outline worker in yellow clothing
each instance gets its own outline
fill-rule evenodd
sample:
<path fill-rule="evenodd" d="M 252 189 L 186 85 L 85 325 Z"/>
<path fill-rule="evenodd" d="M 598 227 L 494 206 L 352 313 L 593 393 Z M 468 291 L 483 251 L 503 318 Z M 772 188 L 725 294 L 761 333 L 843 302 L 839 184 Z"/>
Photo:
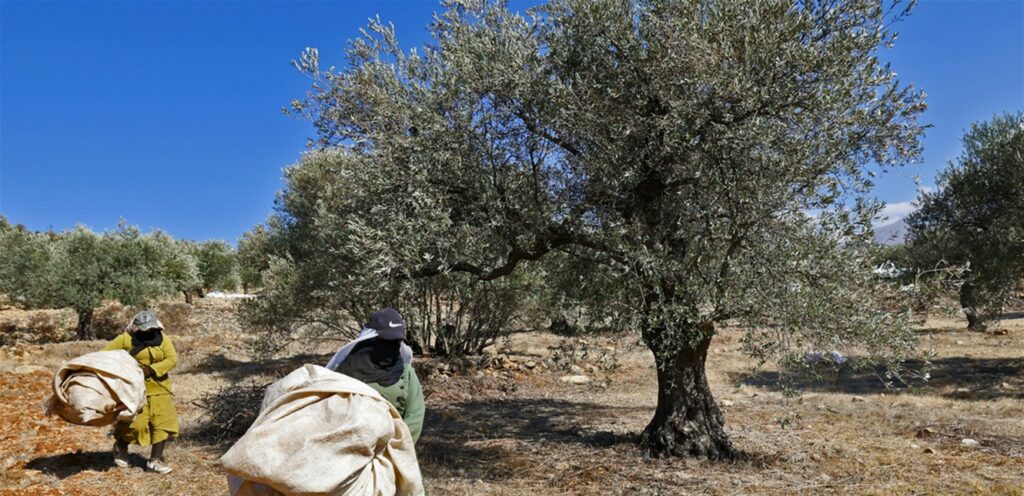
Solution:
<path fill-rule="evenodd" d="M 167 442 L 180 432 L 173 401 L 172 387 L 168 372 L 177 365 L 176 351 L 169 337 L 163 334 L 164 327 L 152 312 L 144 311 L 135 315 L 125 332 L 114 339 L 104 347 L 103 351 L 126 350 L 139 362 L 145 376 L 147 401 L 143 409 L 131 422 L 117 423 L 114 429 L 115 443 L 113 451 L 115 466 L 128 467 L 128 444 L 133 443 L 143 446 L 152 445 L 151 456 L 145 468 L 164 475 L 173 469 L 164 462 L 163 453 Z"/>

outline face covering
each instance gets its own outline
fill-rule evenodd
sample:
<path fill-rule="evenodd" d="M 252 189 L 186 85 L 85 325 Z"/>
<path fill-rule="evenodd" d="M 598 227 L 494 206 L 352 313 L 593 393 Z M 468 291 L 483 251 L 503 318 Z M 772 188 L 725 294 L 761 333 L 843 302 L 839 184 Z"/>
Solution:
<path fill-rule="evenodd" d="M 146 347 L 153 346 L 159 347 L 162 343 L 162 331 L 159 329 L 150 329 L 152 330 L 130 332 L 132 343 L 132 349 L 130 353 L 133 356 Z"/>
<path fill-rule="evenodd" d="M 338 372 L 360 380 L 365 383 L 376 383 L 386 387 L 397 383 L 401 377 L 404 370 L 404 363 L 400 354 L 401 340 L 386 340 L 375 338 L 361 342 L 355 346 L 338 368 Z"/>

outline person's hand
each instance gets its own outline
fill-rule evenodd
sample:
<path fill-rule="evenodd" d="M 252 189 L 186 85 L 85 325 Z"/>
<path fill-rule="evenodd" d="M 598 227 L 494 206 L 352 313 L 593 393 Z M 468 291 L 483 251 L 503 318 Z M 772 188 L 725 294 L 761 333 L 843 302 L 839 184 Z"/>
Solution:
<path fill-rule="evenodd" d="M 152 368 L 146 365 L 142 365 L 143 373 L 144 373 L 144 377 L 148 379 L 153 378 L 155 378 L 156 375 Z"/>

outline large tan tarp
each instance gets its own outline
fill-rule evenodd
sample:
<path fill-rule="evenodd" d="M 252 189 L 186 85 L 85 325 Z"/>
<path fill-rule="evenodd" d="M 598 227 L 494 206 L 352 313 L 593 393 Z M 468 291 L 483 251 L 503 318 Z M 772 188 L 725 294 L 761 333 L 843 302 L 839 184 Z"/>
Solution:
<path fill-rule="evenodd" d="M 138 362 L 124 350 L 92 352 L 73 359 L 63 365 L 54 376 L 52 387 L 54 392 L 47 405 L 47 413 L 59 416 L 69 422 L 80 425 L 101 426 L 112 424 L 118 419 L 129 420 L 144 406 L 146 399 L 145 378 Z"/>
<path fill-rule="evenodd" d="M 306 364 L 267 388 L 259 416 L 249 429 L 221 459 L 222 465 L 229 474 L 229 488 L 232 496 L 365 495 L 422 495 L 424 489 L 411 435 L 396 409 L 373 389 L 360 381 L 320 366 Z"/>

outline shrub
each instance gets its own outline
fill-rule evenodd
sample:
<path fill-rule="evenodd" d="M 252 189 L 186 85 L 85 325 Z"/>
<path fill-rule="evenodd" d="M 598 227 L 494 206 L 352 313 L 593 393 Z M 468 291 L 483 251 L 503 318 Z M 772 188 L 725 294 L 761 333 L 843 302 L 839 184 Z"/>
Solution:
<path fill-rule="evenodd" d="M 205 394 L 192 403 L 202 410 L 198 427 L 191 435 L 200 440 L 217 444 L 235 440 L 243 435 L 258 416 L 265 389 L 270 384 L 251 381 L 247 383 L 225 386 L 214 392 Z"/>

